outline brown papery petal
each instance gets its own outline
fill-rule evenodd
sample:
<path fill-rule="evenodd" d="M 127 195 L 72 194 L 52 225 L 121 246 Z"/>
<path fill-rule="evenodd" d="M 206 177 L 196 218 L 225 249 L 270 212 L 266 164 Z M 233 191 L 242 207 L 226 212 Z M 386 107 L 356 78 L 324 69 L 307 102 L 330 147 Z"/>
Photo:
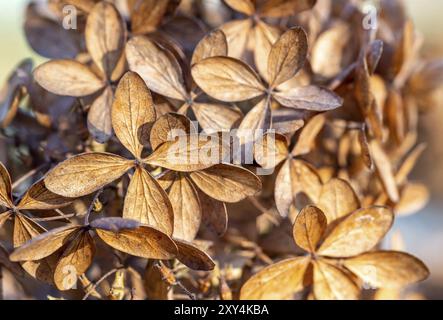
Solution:
<path fill-rule="evenodd" d="M 227 106 L 222 104 L 208 103 L 195 103 L 191 106 L 199 125 L 203 128 L 205 132 L 209 134 L 218 132 L 227 131 L 233 128 L 238 121 L 242 118 L 243 114 L 239 109 Z"/>
<path fill-rule="evenodd" d="M 293 229 L 293 236 L 295 241 L 298 246 L 307 251 L 312 253 L 315 252 L 318 244 L 323 237 L 326 230 L 327 224 L 327 220 L 325 215 L 319 208 L 312 206 L 307 207 L 303 208 L 296 218 L 295 223 Z"/>
<path fill-rule="evenodd" d="M 304 287 L 304 279 L 306 270 L 310 262 L 310 259 L 306 257 L 300 257 L 298 258 L 288 259 L 269 266 L 263 269 L 249 279 L 243 286 L 240 293 L 240 299 L 245 300 L 271 300 L 290 299 L 296 292 L 301 291 Z"/>
<path fill-rule="evenodd" d="M 214 269 L 215 264 L 211 257 L 203 251 L 201 250 L 191 243 L 181 240 L 174 239 L 178 249 L 177 259 L 182 263 L 188 267 L 194 270 L 206 271 L 210 271 Z"/>
<path fill-rule="evenodd" d="M 252 32 L 254 32 L 252 28 L 252 19 L 245 19 L 243 20 L 236 20 L 228 22 L 221 26 L 221 30 L 225 33 L 228 43 L 228 55 L 234 58 L 240 59 L 244 53 L 248 44 L 249 39 Z"/>
<path fill-rule="evenodd" d="M 88 113 L 87 123 L 89 131 L 97 142 L 101 143 L 105 143 L 112 137 L 113 133 L 111 115 L 111 109 L 114 97 L 114 94 L 111 88 L 107 86 L 99 97 L 94 100 Z"/>
<path fill-rule="evenodd" d="M 317 0 L 267 0 L 259 10 L 262 16 L 276 18 L 287 17 L 312 8 L 316 3 Z"/>
<path fill-rule="evenodd" d="M 333 92 L 325 88 L 314 86 L 309 86 L 305 87 L 298 87 L 287 91 L 277 92 L 273 95 L 276 100 L 284 106 L 297 109 L 316 111 L 322 112 L 323 111 L 328 111 L 336 109 L 342 106 L 343 102 L 342 98 L 341 98 Z"/>
<path fill-rule="evenodd" d="M 156 119 L 156 113 L 153 101 L 151 95 L 142 78 L 134 72 L 128 72 L 121 80 L 116 91 L 115 100 L 112 106 L 112 124 L 117 137 L 121 142 L 136 158 L 140 158 L 143 148 L 141 141 L 141 136 L 150 129 L 149 127 Z"/>
<path fill-rule="evenodd" d="M 405 216 L 413 214 L 418 212 L 424 209 L 429 202 L 430 198 L 430 193 L 428 188 L 424 184 L 416 183 L 408 183 L 402 190 L 400 200 L 396 205 L 394 209 L 395 213 L 400 216 Z"/>
<path fill-rule="evenodd" d="M 372 157 L 380 179 L 391 201 L 398 202 L 399 198 L 399 194 L 393 171 L 390 160 L 380 145 L 378 141 L 374 140 L 369 143 Z"/>
<path fill-rule="evenodd" d="M 34 78 L 43 88 L 55 94 L 65 96 L 82 97 L 90 95 L 97 92 L 104 87 L 105 83 L 97 75 L 92 72 L 90 68 L 74 60 L 52 60 L 37 67 L 34 72 Z"/>
<path fill-rule="evenodd" d="M 208 229 L 220 237 L 224 235 L 227 230 L 228 224 L 228 218 L 227 209 L 225 203 L 216 200 L 210 197 L 203 192 L 199 190 L 198 195 L 202 212 L 202 224 Z"/>
<path fill-rule="evenodd" d="M 321 180 L 315 169 L 304 161 L 289 159 L 282 166 L 277 176 L 275 184 L 275 200 L 278 211 L 284 217 L 288 216 L 290 207 L 294 202 L 298 194 L 303 193 L 305 194 L 314 202 L 318 201 L 322 185 Z"/>
<path fill-rule="evenodd" d="M 269 98 L 263 99 L 246 114 L 239 126 L 237 135 L 241 142 L 241 144 L 247 144 L 251 143 L 260 137 L 266 131 L 271 128 L 272 115 Z"/>
<path fill-rule="evenodd" d="M 12 197 L 11 180 L 9 173 L 2 163 L 0 161 L 0 204 L 5 206 L 9 208 L 13 205 L 12 201 Z"/>
<path fill-rule="evenodd" d="M 279 28 L 269 25 L 263 21 L 259 20 L 253 30 L 254 34 L 254 59 L 255 65 L 259 73 L 267 83 L 270 83 L 269 79 L 268 70 L 268 66 L 269 54 L 273 45 L 278 39 L 280 35 L 281 31 Z"/>
<path fill-rule="evenodd" d="M 320 114 L 315 116 L 306 123 L 302 130 L 295 146 L 292 151 L 292 156 L 299 156 L 304 155 L 309 153 L 315 145 L 314 144 L 315 140 L 320 132 L 323 128 L 325 124 L 326 120 L 326 116 L 324 114 Z"/>
<path fill-rule="evenodd" d="M 171 0 L 144 0 L 136 2 L 136 6 L 132 8 L 131 12 L 132 32 L 135 34 L 141 34 L 150 33 L 156 30 L 159 25 L 164 17 L 170 4 Z"/>
<path fill-rule="evenodd" d="M 115 249 L 129 254 L 135 256 L 148 259 L 155 259 L 166 260 L 173 259 L 177 253 L 177 248 L 172 239 L 162 232 L 147 226 L 140 226 L 139 228 L 131 230 L 122 230 L 119 232 L 114 232 L 101 229 L 96 229 L 97 235 L 107 244 Z"/>
<path fill-rule="evenodd" d="M 69 241 L 72 235 L 82 227 L 79 226 L 68 226 L 54 229 L 50 231 L 37 236 L 20 247 L 13 252 L 10 256 L 11 261 L 34 261 L 42 259 L 47 257 L 56 251 Z"/>
<path fill-rule="evenodd" d="M 222 30 L 215 30 L 210 33 L 203 38 L 198 44 L 194 51 L 191 62 L 191 66 L 205 59 L 210 57 L 221 56 L 227 56 L 228 52 L 228 46 L 226 37 Z"/>
<path fill-rule="evenodd" d="M 172 206 L 167 194 L 158 183 L 145 169 L 137 167 L 129 185 L 125 200 L 123 212 L 123 217 L 127 219 L 131 219 L 139 221 L 140 223 L 149 225 L 165 233 L 170 236 L 172 235 L 174 222 L 174 215 Z"/>
<path fill-rule="evenodd" d="M 260 191 L 262 186 L 259 178 L 254 174 L 248 170 L 241 167 L 229 164 L 220 164 L 204 170 L 191 173 L 190 176 L 194 182 L 201 190 L 214 199 L 224 202 L 233 203 L 238 202 L 250 196 L 254 196 Z"/>
<path fill-rule="evenodd" d="M 249 0 L 225 0 L 224 2 L 230 7 L 236 11 L 243 13 L 247 15 L 252 15 L 255 11 L 255 4 L 253 1 Z"/>
<path fill-rule="evenodd" d="M 429 271 L 423 262 L 413 256 L 406 253 L 393 251 L 375 251 L 377 252 L 365 253 L 354 258 L 346 259 L 344 262 L 345 267 L 347 268 L 368 284 L 375 288 L 400 288 L 426 279 L 429 275 Z"/>
<path fill-rule="evenodd" d="M 164 96 L 182 101 L 187 99 L 188 95 L 187 91 L 185 87 L 181 68 L 179 64 L 171 53 L 160 47 L 155 43 L 147 38 L 142 36 L 137 36 L 128 41 L 126 48 L 126 54 L 130 70 L 138 73 L 146 83 L 149 89 Z"/>
<path fill-rule="evenodd" d="M 177 179 L 174 182 L 169 192 L 169 196 L 174 210 L 174 233 L 173 231 L 174 238 L 189 241 L 193 241 L 195 238 L 200 227 L 202 216 L 200 204 L 197 191 L 185 175 L 179 175 Z"/>
<path fill-rule="evenodd" d="M 254 157 L 257 163 L 264 168 L 267 169 L 276 167 L 278 164 L 285 160 L 288 155 L 288 142 L 285 136 L 277 133 L 273 134 L 271 133 L 266 133 L 262 138 L 257 140 L 254 145 Z"/>
<path fill-rule="evenodd" d="M 317 203 L 317 205 L 325 214 L 329 223 L 335 220 L 345 216 L 360 208 L 360 202 L 351 185 L 345 180 L 333 178 L 323 186 L 320 195 L 320 199 Z"/>
<path fill-rule="evenodd" d="M 56 194 L 50 191 L 46 188 L 43 180 L 40 180 L 30 187 L 21 200 L 17 206 L 18 209 L 23 210 L 50 210 L 64 207 L 72 203 L 73 199 L 64 197 Z"/>
<path fill-rule="evenodd" d="M 358 287 L 346 273 L 337 267 L 325 262 L 319 260 L 314 263 L 314 280 L 313 289 L 316 300 L 355 300 L 359 299 L 360 291 Z"/>
<path fill-rule="evenodd" d="M 300 27 L 296 27 L 291 29 L 290 29 L 280 36 L 280 38 L 273 45 L 269 54 L 268 63 L 268 74 L 270 86 L 273 88 L 294 77 L 303 66 L 307 57 L 308 47 L 308 42 L 306 32 Z"/>
<path fill-rule="evenodd" d="M 225 148 L 222 144 L 218 136 L 207 136 L 199 134 L 193 134 L 186 136 L 181 136 L 175 141 L 169 141 L 164 143 L 159 147 L 147 158 L 143 161 L 153 166 L 156 166 L 176 171 L 185 172 L 191 172 L 205 169 L 221 162 L 221 156 L 226 154 Z"/>
<path fill-rule="evenodd" d="M 383 207 L 371 207 L 356 211 L 347 217 L 336 226 L 326 238 L 316 253 L 324 256 L 335 257 L 350 257 L 355 256 L 370 250 L 376 246 L 383 238 L 392 226 L 394 219 L 393 213 L 390 209 Z"/>
<path fill-rule="evenodd" d="M 79 232 L 63 252 L 56 266 L 54 273 L 54 282 L 57 288 L 63 291 L 72 289 L 77 281 L 77 277 L 85 273 L 91 264 L 95 253 L 95 243 L 89 232 L 89 231 L 84 230 Z"/>
<path fill-rule="evenodd" d="M 46 188 L 51 191 L 62 196 L 75 198 L 90 194 L 100 189 L 110 183 L 119 178 L 134 166 L 133 162 L 119 156 L 107 153 L 85 153 L 68 159 L 58 165 L 48 173 L 44 180 Z"/>
<path fill-rule="evenodd" d="M 348 46 L 350 45 L 351 31 L 349 25 L 342 23 L 338 23 L 324 32 L 319 36 L 312 49 L 310 62 L 314 73 L 326 78 L 331 78 L 340 73 L 345 66 L 344 56 L 349 52 Z"/>
<path fill-rule="evenodd" d="M 123 52 L 126 41 L 126 28 L 122 18 L 114 5 L 108 2 L 99 2 L 90 12 L 87 20 L 85 32 L 86 46 L 94 62 L 109 80 Z"/>
<path fill-rule="evenodd" d="M 172 140 L 173 135 L 186 135 L 191 133 L 191 128 L 195 130 L 192 125 L 190 120 L 185 116 L 180 114 L 174 113 L 168 113 L 161 116 L 153 125 L 150 134 L 150 141 L 151 147 L 155 150 L 163 143 Z"/>
<path fill-rule="evenodd" d="M 8 219 L 11 217 L 12 213 L 9 211 L 5 212 L 4 212 L 0 214 L 0 229 L 1 229 Z"/>
<path fill-rule="evenodd" d="M 206 93 L 216 99 L 227 102 L 231 102 L 248 100 L 264 94 L 264 88 L 258 76 L 253 69 L 241 61 L 227 57 L 212 57 L 203 60 L 192 67 L 192 76 L 199 87 Z"/>

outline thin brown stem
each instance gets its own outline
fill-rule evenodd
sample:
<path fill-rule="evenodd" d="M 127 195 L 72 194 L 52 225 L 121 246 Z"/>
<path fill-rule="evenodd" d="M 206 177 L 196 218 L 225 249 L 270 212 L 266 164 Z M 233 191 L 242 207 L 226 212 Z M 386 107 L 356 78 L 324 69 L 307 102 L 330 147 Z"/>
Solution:
<path fill-rule="evenodd" d="M 118 271 L 124 269 L 124 267 L 119 267 L 111 270 L 104 275 L 96 282 L 90 288 L 86 293 L 82 299 L 83 300 L 87 300 L 88 297 L 96 290 L 99 285 L 109 277 L 114 274 Z"/>
<path fill-rule="evenodd" d="M 92 212 L 94 208 L 94 206 L 99 197 L 103 192 L 103 189 L 100 189 L 95 195 L 89 207 L 85 217 L 85 225 L 89 224 L 89 221 L 90 215 Z"/>

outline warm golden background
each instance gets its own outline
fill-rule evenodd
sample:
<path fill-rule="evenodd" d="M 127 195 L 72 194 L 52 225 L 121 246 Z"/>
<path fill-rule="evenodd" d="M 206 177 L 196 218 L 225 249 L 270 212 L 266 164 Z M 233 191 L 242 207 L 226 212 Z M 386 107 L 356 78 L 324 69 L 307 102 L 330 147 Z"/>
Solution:
<path fill-rule="evenodd" d="M 427 263 L 431 270 L 431 278 L 420 286 L 419 291 L 424 293 L 427 298 L 443 298 L 443 142 L 443 106 L 436 106 L 434 111 L 422 119 L 423 125 L 422 140 L 430 141 L 425 157 L 420 161 L 414 178 L 425 182 L 432 187 L 432 201 L 426 209 L 414 216 L 396 220 L 395 230 L 399 230 L 403 236 L 407 252 L 415 254 Z M 10 1 L 0 0 L 0 38 L 1 42 L 0 63 L 0 80 L 2 84 L 9 72 L 22 58 L 33 57 L 38 64 L 42 59 L 33 54 L 27 45 L 22 32 L 23 17 L 26 0 L 16 0 Z M 443 56 L 443 0 L 405 0 L 408 6 L 410 15 L 414 18 L 418 29 L 425 35 L 425 54 L 430 57 Z"/>

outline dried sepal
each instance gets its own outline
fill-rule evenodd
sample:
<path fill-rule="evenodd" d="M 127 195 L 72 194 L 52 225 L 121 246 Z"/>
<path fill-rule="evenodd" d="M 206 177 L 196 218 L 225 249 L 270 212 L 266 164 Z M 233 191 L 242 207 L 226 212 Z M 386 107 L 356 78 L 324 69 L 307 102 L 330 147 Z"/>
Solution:
<path fill-rule="evenodd" d="M 68 159 L 58 165 L 48 173 L 44 180 L 46 188 L 52 192 L 65 197 L 72 197 L 72 198 L 84 196 L 92 193 L 102 188 L 125 174 L 130 169 L 134 166 L 134 163 L 119 156 L 107 153 L 85 153 Z"/>
<path fill-rule="evenodd" d="M 71 60 L 52 60 L 37 67 L 34 72 L 34 78 L 43 88 L 53 93 L 58 95 L 78 97 L 88 96 L 97 92 L 105 86 L 104 81 L 97 76 L 91 69 L 77 61 Z"/>
<path fill-rule="evenodd" d="M 152 124 L 156 119 L 156 112 L 152 98 L 148 88 L 140 76 L 132 72 L 128 72 L 120 81 L 115 94 L 115 99 L 112 108 L 112 122 L 115 133 L 121 143 L 137 158 L 141 157 L 143 148 L 142 137 L 149 131 Z"/>
<path fill-rule="evenodd" d="M 146 224 L 156 228 L 170 236 L 172 235 L 174 219 L 173 209 L 167 194 L 153 177 L 143 168 L 137 167 L 129 185 L 125 198 L 123 213 L 123 218 L 137 220 L 142 224 Z"/>
<path fill-rule="evenodd" d="M 372 249 L 379 243 L 389 230 L 393 224 L 394 216 L 391 210 L 383 207 L 372 207 L 361 209 L 354 212 L 347 217 L 336 226 L 328 235 L 318 249 L 317 253 L 329 257 L 349 257 L 356 256 Z"/>
<path fill-rule="evenodd" d="M 258 76 L 253 69 L 241 61 L 227 57 L 212 57 L 203 60 L 196 64 L 192 68 L 192 75 L 199 87 L 209 95 L 216 99 L 227 102 L 232 102 L 248 100 L 261 95 L 264 93 L 264 88 Z"/>
<path fill-rule="evenodd" d="M 174 240 L 178 248 L 177 259 L 185 265 L 190 268 L 194 270 L 206 271 L 210 271 L 214 269 L 215 264 L 211 257 L 203 251 L 201 250 L 191 243 L 187 242 L 183 240 Z"/>
<path fill-rule="evenodd" d="M 240 295 L 240 299 L 245 300 L 270 300 L 289 299 L 297 292 L 303 289 L 304 285 L 304 279 L 306 271 L 310 263 L 310 258 L 300 257 L 282 261 L 267 267 L 263 269 L 249 279 L 242 287 Z M 285 285 L 281 286 L 283 282 Z"/>
<path fill-rule="evenodd" d="M 293 229 L 293 236 L 295 241 L 298 246 L 307 251 L 313 253 L 315 252 L 318 244 L 323 237 L 326 230 L 327 224 L 327 219 L 325 215 L 319 208 L 312 206 L 307 207 L 303 208 L 296 218 Z"/>
<path fill-rule="evenodd" d="M 148 226 L 141 226 L 135 229 L 124 229 L 116 232 L 98 228 L 95 229 L 98 236 L 107 244 L 117 250 L 139 257 L 149 259 L 156 259 L 165 260 L 174 258 L 177 253 L 177 248 L 172 239 L 160 231 Z"/>

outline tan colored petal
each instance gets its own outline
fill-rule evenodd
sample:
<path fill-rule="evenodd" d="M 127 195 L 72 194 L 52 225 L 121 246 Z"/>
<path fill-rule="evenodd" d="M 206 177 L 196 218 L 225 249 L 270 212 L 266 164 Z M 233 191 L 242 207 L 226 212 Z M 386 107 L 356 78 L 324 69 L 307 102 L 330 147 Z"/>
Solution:
<path fill-rule="evenodd" d="M 191 106 L 199 125 L 203 128 L 205 132 L 209 134 L 217 132 L 227 131 L 233 128 L 242 117 L 242 113 L 239 109 L 227 106 L 222 104 L 208 103 L 195 103 Z"/>
<path fill-rule="evenodd" d="M 4 212 L 0 214 L 0 230 L 3 227 L 7 220 L 11 217 L 12 213 L 9 211 L 5 212 Z"/>
<path fill-rule="evenodd" d="M 162 143 L 173 140 L 173 135 L 186 135 L 191 133 L 191 128 L 195 130 L 192 126 L 191 122 L 186 116 L 175 113 L 167 113 L 158 118 L 154 124 L 151 130 L 150 135 L 150 140 L 151 146 L 155 151 Z"/>
<path fill-rule="evenodd" d="M 394 209 L 395 213 L 400 216 L 405 216 L 413 214 L 418 212 L 425 208 L 429 202 L 430 198 L 430 193 L 428 188 L 424 184 L 416 183 L 408 183 L 401 191 L 401 196 L 399 201 L 396 205 Z"/>
<path fill-rule="evenodd" d="M 326 78 L 331 78 L 339 74 L 346 65 L 346 55 L 350 53 L 349 46 L 352 34 L 351 28 L 346 23 L 338 23 L 320 34 L 311 51 L 311 58 L 310 60 L 313 72 Z"/>
<path fill-rule="evenodd" d="M 229 56 L 239 59 L 244 55 L 249 39 L 251 33 L 252 23 L 251 19 L 246 19 L 242 20 L 237 20 L 231 21 L 226 23 L 219 28 L 224 32 L 228 42 L 228 52 Z"/>
<path fill-rule="evenodd" d="M 226 150 L 217 135 L 207 136 L 200 134 L 193 134 L 185 136 L 180 136 L 174 141 L 169 141 L 164 143 L 160 146 L 147 158 L 143 161 L 151 165 L 182 172 L 191 172 L 206 169 L 222 161 L 221 155 L 225 155 Z"/>
<path fill-rule="evenodd" d="M 149 132 L 151 124 L 156 120 L 156 113 L 153 101 L 149 90 L 141 77 L 134 72 L 128 72 L 121 80 L 117 88 L 115 96 L 115 100 L 112 106 L 112 124 L 117 137 L 126 148 L 137 158 L 141 156 L 143 148 L 142 140 L 142 136 Z"/>
<path fill-rule="evenodd" d="M 355 192 L 350 184 L 345 180 L 333 178 L 323 186 L 320 195 L 319 200 L 316 204 L 325 214 L 329 223 L 335 220 L 345 216 L 360 208 L 360 202 Z"/>
<path fill-rule="evenodd" d="M 214 199 L 224 202 L 233 203 L 238 202 L 250 196 L 256 195 L 261 189 L 261 181 L 257 176 L 248 170 L 236 165 L 226 164 L 220 164 L 204 170 L 193 172 L 189 175 L 198 188 Z"/>
<path fill-rule="evenodd" d="M 285 136 L 277 133 L 274 134 L 270 133 L 266 133 L 262 138 L 257 140 L 254 145 L 254 157 L 257 163 L 265 169 L 274 168 L 288 157 L 288 141 Z"/>
<path fill-rule="evenodd" d="M 279 38 L 281 31 L 279 28 L 270 25 L 260 20 L 259 20 L 253 30 L 254 34 L 254 59 L 255 65 L 260 75 L 265 79 L 267 83 L 271 83 L 270 82 L 268 71 L 268 64 L 269 56 L 271 49 L 273 45 Z"/>
<path fill-rule="evenodd" d="M 111 88 L 107 86 L 101 95 L 94 100 L 88 113 L 87 123 L 89 131 L 92 135 L 95 140 L 100 143 L 105 143 L 112 137 L 113 133 L 112 123 L 111 116 L 111 109 L 114 97 L 114 94 Z"/>
<path fill-rule="evenodd" d="M 307 57 L 308 49 L 308 42 L 306 32 L 300 27 L 294 27 L 283 33 L 277 41 L 273 44 L 269 54 L 268 63 L 268 74 L 270 86 L 275 87 L 294 77 L 303 66 Z"/>
<path fill-rule="evenodd" d="M 342 98 L 341 98 L 333 92 L 325 88 L 314 86 L 308 86 L 304 87 L 297 87 L 287 91 L 278 92 L 273 95 L 278 102 L 284 106 L 298 109 L 316 111 L 328 111 L 333 110 L 342 106 L 343 102 Z"/>
<path fill-rule="evenodd" d="M 148 259 L 155 259 L 166 260 L 173 259 L 177 253 L 177 248 L 173 240 L 163 233 L 153 228 L 146 226 L 141 226 L 135 229 L 128 229 L 115 232 L 102 229 L 96 229 L 97 235 L 107 244 L 115 249 L 129 254 L 135 256 Z"/>
<path fill-rule="evenodd" d="M 126 27 L 123 20 L 118 11 L 112 3 L 106 2 L 99 2 L 92 10 L 89 14 L 86 25 L 85 34 L 86 46 L 94 62 L 102 72 L 109 80 L 123 52 L 126 41 Z"/>
<path fill-rule="evenodd" d="M 407 253 L 392 251 L 378 251 L 363 254 L 353 258 L 344 260 L 344 266 L 354 273 L 366 283 L 375 288 L 400 288 L 418 282 L 425 280 L 429 275 L 429 271 L 425 264 L 415 257 Z"/>
<path fill-rule="evenodd" d="M 255 0 L 254 2 L 250 0 L 225 0 L 224 2 L 230 7 L 234 10 L 242 13 L 248 15 L 252 15 L 255 11 Z"/>
<path fill-rule="evenodd" d="M 237 135 L 241 142 L 241 144 L 248 144 L 253 142 L 261 136 L 266 131 L 271 128 L 272 116 L 271 108 L 269 99 L 265 98 L 256 104 L 246 115 L 243 119 L 239 126 Z"/>
<path fill-rule="evenodd" d="M 221 56 L 228 56 L 228 45 L 226 37 L 222 30 L 215 30 L 210 33 L 203 38 L 198 44 L 194 51 L 191 62 L 191 66 L 205 59 L 210 57 Z"/>
<path fill-rule="evenodd" d="M 131 13 L 132 32 L 135 34 L 143 34 L 150 33 L 156 30 L 160 24 L 164 17 L 167 12 L 169 6 L 171 2 L 170 0 L 144 0 L 136 2 L 134 7 L 132 8 Z"/>
<path fill-rule="evenodd" d="M 275 18 L 288 17 L 303 11 L 311 9 L 316 3 L 317 0 L 267 0 L 259 9 L 259 11 L 262 16 Z"/>
<path fill-rule="evenodd" d="M 318 200 L 321 190 L 322 184 L 319 176 L 315 169 L 306 162 L 298 160 L 289 159 L 282 166 L 277 176 L 275 184 L 275 200 L 278 211 L 284 217 L 288 216 L 291 205 L 293 205 L 298 194 L 303 193 L 307 195 L 314 203 Z"/>
<path fill-rule="evenodd" d="M 264 94 L 264 88 L 258 76 L 253 69 L 241 61 L 227 57 L 212 57 L 201 61 L 192 67 L 192 76 L 199 87 L 206 93 L 216 99 L 227 102 L 231 102 L 248 100 Z"/>
<path fill-rule="evenodd" d="M 315 252 L 318 244 L 323 237 L 326 230 L 327 224 L 327 219 L 325 215 L 319 208 L 312 206 L 307 207 L 303 208 L 296 218 L 293 229 L 293 236 L 295 241 L 298 246 L 307 251 L 313 253 Z"/>
<path fill-rule="evenodd" d="M 394 215 L 390 209 L 383 207 L 371 207 L 356 211 L 347 217 L 336 226 L 328 235 L 316 253 L 324 256 L 335 257 L 350 257 L 355 256 L 370 250 L 376 246 L 383 238 L 392 226 L 394 219 Z"/>
<path fill-rule="evenodd" d="M 175 181 L 171 187 L 169 195 L 174 211 L 174 233 L 173 231 L 174 238 L 185 240 L 190 242 L 194 240 L 199 230 L 201 223 L 202 215 L 200 203 L 197 191 L 190 181 L 184 175 L 180 175 Z"/>
<path fill-rule="evenodd" d="M 128 41 L 126 49 L 126 54 L 130 70 L 138 73 L 146 83 L 149 89 L 155 92 L 170 98 L 181 100 L 187 100 L 188 94 L 184 82 L 181 67 L 173 55 L 146 37 L 141 36 L 137 36 Z"/>
<path fill-rule="evenodd" d="M 123 218 L 136 220 L 143 224 L 149 225 L 165 233 L 170 236 L 172 235 L 174 222 L 174 215 L 172 206 L 167 194 L 153 177 L 143 168 L 137 167 L 129 185 L 125 200 L 123 212 Z"/>
<path fill-rule="evenodd" d="M 124 175 L 127 171 L 133 167 L 133 162 L 116 155 L 105 153 L 85 153 L 68 159 L 58 165 L 48 173 L 44 180 L 46 188 L 52 192 L 65 197 L 79 197 L 91 194 Z"/>
<path fill-rule="evenodd" d="M 56 266 L 54 273 L 54 282 L 57 288 L 62 291 L 69 290 L 73 288 L 77 282 L 77 277 L 85 273 L 91 264 L 95 253 L 95 243 L 88 230 L 83 230 L 78 233 L 64 250 Z"/>
<path fill-rule="evenodd" d="M 13 207 L 12 198 L 12 190 L 11 179 L 9 173 L 3 164 L 0 161 L 0 205 L 3 205 L 9 208 Z"/>
<path fill-rule="evenodd" d="M 211 257 L 203 251 L 201 250 L 191 243 L 181 240 L 174 240 L 178 248 L 178 252 L 177 259 L 182 263 L 188 267 L 194 270 L 209 271 L 214 270 L 215 264 Z"/>
<path fill-rule="evenodd" d="M 313 288 L 315 299 L 320 300 L 357 300 L 360 295 L 360 291 L 358 287 L 346 273 L 337 267 L 325 262 L 319 260 L 314 263 L 314 281 Z"/>
<path fill-rule="evenodd" d="M 307 154 L 311 151 L 314 146 L 315 141 L 318 135 L 323 128 L 326 122 L 326 117 L 323 113 L 315 116 L 306 123 L 302 130 L 295 146 L 292 152 L 292 156 L 299 156 Z"/>
<path fill-rule="evenodd" d="M 43 180 L 40 180 L 30 187 L 21 200 L 17 206 L 18 209 L 23 210 L 49 210 L 61 208 L 66 206 L 72 203 L 73 199 L 64 197 L 56 194 L 50 191 L 46 188 Z"/>
<path fill-rule="evenodd" d="M 40 260 L 47 257 L 56 251 L 64 245 L 70 240 L 72 235 L 82 227 L 76 226 L 68 226 L 66 227 L 57 228 L 37 236 L 23 245 L 16 249 L 10 256 L 11 261 L 33 261 Z"/>
<path fill-rule="evenodd" d="M 55 94 L 64 96 L 83 97 L 96 93 L 105 86 L 104 82 L 85 65 L 73 60 L 52 60 L 37 67 L 34 72 L 34 78 L 43 88 Z"/>
<path fill-rule="evenodd" d="M 304 288 L 304 280 L 305 274 L 310 262 L 310 258 L 304 257 L 299 257 L 286 260 L 271 265 L 263 269 L 248 279 L 241 289 L 240 295 L 240 299 L 245 300 L 273 300 L 290 299 L 296 293 Z"/>
<path fill-rule="evenodd" d="M 202 212 L 202 224 L 208 229 L 220 237 L 224 235 L 227 230 L 228 224 L 228 218 L 227 209 L 225 203 L 216 200 L 210 197 L 203 192 L 198 189 L 198 195 Z"/>
<path fill-rule="evenodd" d="M 378 141 L 374 140 L 369 144 L 372 157 L 380 179 L 391 201 L 398 202 L 399 198 L 399 194 L 393 171 L 390 160 L 381 146 Z"/>

